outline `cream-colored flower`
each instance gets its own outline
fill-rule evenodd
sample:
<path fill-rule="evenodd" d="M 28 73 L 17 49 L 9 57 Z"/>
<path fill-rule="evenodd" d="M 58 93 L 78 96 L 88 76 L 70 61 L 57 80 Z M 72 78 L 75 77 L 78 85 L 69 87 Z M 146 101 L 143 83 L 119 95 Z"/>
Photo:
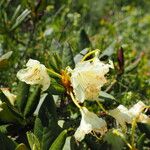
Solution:
<path fill-rule="evenodd" d="M 128 110 L 127 108 L 122 105 L 120 105 L 115 109 L 109 111 L 109 115 L 110 115 L 116 119 L 117 123 L 121 125 L 125 130 L 126 127 L 126 123 L 127 123 L 131 124 L 133 120 L 133 119 L 137 119 L 137 122 L 148 123 L 150 123 L 150 118 L 146 115 L 143 113 L 142 112 L 146 106 L 143 102 L 139 101 L 138 103 L 133 106 L 133 107 Z"/>
<path fill-rule="evenodd" d="M 133 117 L 131 118 L 135 118 L 136 117 L 138 122 L 145 123 L 149 123 L 150 125 L 150 117 L 149 117 L 143 113 L 142 113 L 146 106 L 142 101 L 139 101 L 138 103 L 133 106 L 133 107 L 129 109 L 129 114 Z"/>
<path fill-rule="evenodd" d="M 82 117 L 81 120 L 80 125 L 76 131 L 74 135 L 76 140 L 81 141 L 84 139 L 85 135 L 90 133 L 91 131 L 99 133 L 102 135 L 107 131 L 107 125 L 105 121 L 105 120 L 102 119 L 97 116 L 97 115 L 92 112 L 88 111 L 88 109 L 84 107 L 83 107 L 80 109 Z"/>
<path fill-rule="evenodd" d="M 12 94 L 9 90 L 8 88 L 0 88 L 0 89 L 8 99 L 13 106 L 14 104 L 16 99 L 16 95 Z"/>
<path fill-rule="evenodd" d="M 37 60 L 29 59 L 29 60 L 26 65 L 28 67 L 25 69 L 21 69 L 17 74 L 18 79 L 22 81 L 32 85 L 37 84 L 42 85 L 42 89 L 43 91 L 47 90 L 50 85 L 50 78 L 48 74 L 45 66 L 38 61 Z"/>
<path fill-rule="evenodd" d="M 124 128 L 122 129 L 126 129 L 126 123 L 131 123 L 132 122 L 132 118 L 130 114 L 129 113 L 128 109 L 122 105 L 119 105 L 116 109 L 110 110 L 109 111 L 109 115 L 115 118 L 118 124 L 119 124 Z"/>
<path fill-rule="evenodd" d="M 105 74 L 109 73 L 108 72 L 110 67 L 112 68 L 112 65 L 110 64 L 106 64 L 102 62 L 101 62 L 96 56 L 92 62 L 86 61 L 80 62 L 76 65 L 75 69 L 70 71 L 71 73 L 71 79 L 70 77 L 71 82 L 74 92 L 74 93 L 76 97 L 79 102 L 83 103 L 85 99 L 88 100 L 95 100 L 98 98 L 101 87 L 105 84 L 107 80 L 106 81 Z"/>

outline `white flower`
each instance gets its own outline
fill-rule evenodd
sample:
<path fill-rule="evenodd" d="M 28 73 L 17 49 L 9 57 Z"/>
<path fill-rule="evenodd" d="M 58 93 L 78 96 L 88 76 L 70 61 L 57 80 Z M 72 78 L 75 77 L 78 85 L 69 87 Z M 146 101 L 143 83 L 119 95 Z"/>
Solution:
<path fill-rule="evenodd" d="M 115 109 L 109 111 L 109 115 L 110 115 L 116 119 L 117 123 L 119 123 L 125 130 L 126 126 L 126 122 L 127 123 L 131 124 L 133 120 L 133 119 L 137 119 L 137 122 L 146 123 L 150 123 L 150 118 L 146 115 L 143 113 L 142 112 L 146 106 L 143 102 L 139 101 L 138 103 L 133 106 L 133 107 L 128 110 L 127 108 L 122 105 L 120 105 Z"/>
<path fill-rule="evenodd" d="M 138 122 L 145 123 L 149 123 L 150 125 L 150 118 L 146 115 L 142 113 L 142 112 L 146 106 L 142 101 L 139 101 L 138 103 L 133 106 L 133 107 L 129 109 L 129 112 L 132 117 L 133 118 L 137 117 Z"/>
<path fill-rule="evenodd" d="M 26 65 L 28 67 L 25 69 L 21 69 L 17 74 L 18 79 L 22 81 L 32 85 L 37 84 L 42 85 L 42 89 L 43 91 L 47 90 L 50 85 L 50 78 L 48 74 L 45 66 L 38 61 L 37 60 L 29 59 L 29 60 Z"/>
<path fill-rule="evenodd" d="M 107 125 L 105 121 L 106 120 L 104 120 L 100 118 L 95 114 L 92 112 L 88 111 L 88 109 L 84 107 L 83 107 L 80 109 L 82 117 L 81 120 L 80 125 L 76 131 L 74 135 L 76 139 L 76 140 L 80 141 L 84 139 L 85 135 L 91 132 L 92 131 L 99 133 L 102 135 L 107 131 Z"/>
<path fill-rule="evenodd" d="M 9 88 L 1 88 L 1 90 L 8 99 L 13 106 L 14 104 L 14 103 L 16 99 L 16 95 L 12 94 L 8 89 Z"/>
<path fill-rule="evenodd" d="M 132 122 L 132 118 L 130 114 L 129 113 L 128 109 L 122 105 L 119 105 L 116 109 L 110 110 L 109 111 L 109 115 L 110 115 L 116 119 L 117 123 L 121 125 L 123 128 L 124 129 L 126 129 L 126 123 L 131 123 Z"/>
<path fill-rule="evenodd" d="M 108 73 L 110 67 L 112 67 L 112 65 L 110 64 L 106 64 L 102 62 L 101 62 L 96 56 L 92 62 L 86 61 L 80 62 L 76 65 L 75 69 L 70 71 L 71 73 L 71 78 L 70 78 L 73 89 L 76 97 L 79 102 L 83 103 L 85 99 L 88 100 L 95 100 L 98 98 L 99 94 L 101 88 L 106 82 L 105 74 Z"/>

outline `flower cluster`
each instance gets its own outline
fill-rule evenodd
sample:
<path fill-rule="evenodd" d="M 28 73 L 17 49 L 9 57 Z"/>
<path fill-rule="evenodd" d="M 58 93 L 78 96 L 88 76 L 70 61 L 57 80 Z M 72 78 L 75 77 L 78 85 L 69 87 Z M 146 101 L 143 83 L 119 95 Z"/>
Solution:
<path fill-rule="evenodd" d="M 61 78 L 62 84 L 66 89 L 71 98 L 75 105 L 79 108 L 81 115 L 81 122 L 74 135 L 77 140 L 79 141 L 83 140 L 86 134 L 93 133 L 99 133 L 103 136 L 107 130 L 107 124 L 105 120 L 101 118 L 100 118 L 93 112 L 91 112 L 85 107 L 80 106 L 81 103 L 84 103 L 85 100 L 93 101 L 98 100 L 99 94 L 101 90 L 101 87 L 107 82 L 106 75 L 109 71 L 109 68 L 113 68 L 113 65 L 111 61 L 107 64 L 103 62 L 98 59 L 98 56 L 95 56 L 93 59 L 89 60 L 85 60 L 86 57 L 76 64 L 76 66 L 73 70 L 69 67 L 66 68 L 66 70 L 63 70 L 61 76 L 56 73 L 55 73 L 57 76 Z M 44 91 L 48 89 L 50 85 L 50 78 L 47 72 L 48 71 L 52 72 L 51 70 L 46 68 L 46 67 L 36 60 L 34 60 L 30 59 L 26 64 L 27 68 L 21 70 L 17 73 L 17 77 L 22 81 L 32 85 L 37 84 L 41 85 L 42 86 L 42 90 Z M 108 113 L 107 114 L 115 118 L 118 124 L 124 129 L 126 128 L 126 123 L 130 123 L 131 124 L 134 119 L 137 119 L 137 123 L 138 122 L 150 123 L 150 119 L 146 114 L 142 113 L 146 106 L 143 102 L 140 101 L 131 108 L 129 110 L 125 107 L 122 105 L 120 105 L 115 109 L 107 111 Z"/>
<path fill-rule="evenodd" d="M 137 122 L 145 123 L 149 123 L 150 125 L 150 118 L 146 115 L 142 113 L 143 111 L 146 107 L 146 105 L 141 101 L 138 102 L 138 103 L 133 106 L 133 107 L 128 110 L 125 106 L 121 105 L 119 105 L 116 109 L 110 110 L 109 109 L 109 114 L 116 119 L 117 123 L 121 125 L 123 128 L 124 130 L 126 127 L 126 123 L 131 124 L 133 121 L 133 119 L 137 119 Z"/>

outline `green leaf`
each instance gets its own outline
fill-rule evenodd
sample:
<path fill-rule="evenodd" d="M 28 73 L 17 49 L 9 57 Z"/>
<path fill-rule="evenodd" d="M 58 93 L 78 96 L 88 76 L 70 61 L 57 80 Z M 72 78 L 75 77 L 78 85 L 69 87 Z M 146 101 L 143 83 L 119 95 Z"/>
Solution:
<path fill-rule="evenodd" d="M 34 129 L 34 133 L 40 142 L 41 146 L 41 149 L 46 150 L 48 150 L 50 146 L 53 142 L 55 139 L 59 134 L 61 130 L 57 123 L 57 118 L 56 107 L 54 101 L 54 100 L 51 94 L 48 94 L 45 99 L 40 108 L 39 113 L 35 121 Z"/>
<path fill-rule="evenodd" d="M 112 131 L 110 131 L 106 133 L 104 138 L 104 142 L 105 141 L 112 147 L 109 149 L 114 150 L 121 150 L 123 148 L 124 144 L 123 140 L 118 136 L 113 134 Z"/>
<path fill-rule="evenodd" d="M 125 73 L 129 73 L 130 72 L 136 68 L 140 62 L 143 56 L 143 53 L 141 53 L 137 59 L 127 67 L 125 69 Z"/>
<path fill-rule="evenodd" d="M 63 130 L 55 140 L 51 146 L 49 150 L 62 150 L 63 147 L 65 143 L 65 141 L 67 137 L 67 130 Z"/>
<path fill-rule="evenodd" d="M 79 45 L 80 43 L 79 48 L 81 50 L 82 50 L 91 46 L 91 43 L 87 34 L 85 30 L 83 28 L 80 33 L 80 38 Z"/>
<path fill-rule="evenodd" d="M 1 125 L 0 128 L 0 132 L 4 134 L 7 134 L 8 133 L 7 128 L 10 126 L 8 125 Z"/>
<path fill-rule="evenodd" d="M 51 94 L 55 95 L 59 95 L 65 92 L 65 91 L 64 87 L 60 84 L 57 84 L 59 83 L 54 80 L 51 80 L 51 86 L 49 88 L 49 92 L 50 90 Z"/>
<path fill-rule="evenodd" d="M 15 150 L 15 149 L 17 145 L 17 143 L 12 140 L 5 135 L 0 132 L 0 149 L 3 150 Z"/>
<path fill-rule="evenodd" d="M 107 93 L 103 91 L 100 91 L 100 97 L 110 99 L 116 100 L 115 99 L 112 95 Z"/>
<path fill-rule="evenodd" d="M 59 65 L 61 65 L 61 63 L 57 61 L 56 54 L 54 54 L 54 53 L 50 55 L 49 63 L 50 62 L 49 64 L 52 69 L 56 72 L 59 72 L 60 71 L 59 68 L 60 70 Z M 53 78 L 53 73 L 52 76 Z"/>
<path fill-rule="evenodd" d="M 138 127 L 141 132 L 146 134 L 146 137 L 150 139 L 150 124 L 140 123 L 138 123 Z"/>
<path fill-rule="evenodd" d="M 62 68 L 67 68 L 65 67 L 70 66 L 72 68 L 74 68 L 75 65 L 74 58 L 71 46 L 67 43 L 65 43 L 63 48 L 62 59 Z"/>
<path fill-rule="evenodd" d="M 21 5 L 18 5 L 18 6 L 15 11 L 11 19 L 11 23 L 12 22 L 15 20 L 21 9 Z"/>
<path fill-rule="evenodd" d="M 115 41 L 111 43 L 102 53 L 99 58 L 101 59 L 102 57 L 106 56 L 110 57 L 114 52 L 116 44 L 116 41 Z"/>
<path fill-rule="evenodd" d="M 29 95 L 26 106 L 25 107 L 24 112 L 24 116 L 27 117 L 31 115 L 32 115 L 36 108 L 39 102 L 40 98 L 41 90 L 41 86 L 36 86 L 33 92 Z"/>
<path fill-rule="evenodd" d="M 26 146 L 26 145 L 22 143 L 18 145 L 15 150 L 29 150 Z"/>
<path fill-rule="evenodd" d="M 17 124 L 24 125 L 25 123 L 22 116 L 14 110 L 4 102 L 1 104 L 0 105 L 0 122 L 3 123 L 12 123 Z"/>
<path fill-rule="evenodd" d="M 47 2 L 49 1 L 45 0 L 41 0 L 39 1 L 38 2 L 38 3 L 35 9 L 38 13 L 39 12 L 44 11 L 47 5 Z"/>
<path fill-rule="evenodd" d="M 137 144 L 137 146 L 138 150 L 143 150 L 144 142 L 146 138 L 146 136 L 144 132 L 138 139 Z"/>
<path fill-rule="evenodd" d="M 25 104 L 26 105 L 29 92 L 30 85 L 29 85 L 24 82 L 21 82 L 20 80 L 18 87 L 18 91 L 17 89 L 18 93 L 17 91 L 16 105 L 21 113 L 22 112 L 23 112 L 25 108 Z"/>
<path fill-rule="evenodd" d="M 27 137 L 31 150 L 41 150 L 39 141 L 35 135 L 31 132 L 27 132 Z"/>
<path fill-rule="evenodd" d="M 21 13 L 22 14 L 18 16 L 15 23 L 14 24 L 11 28 L 10 31 L 12 31 L 16 29 L 25 19 L 30 13 L 30 10 L 26 9 Z"/>

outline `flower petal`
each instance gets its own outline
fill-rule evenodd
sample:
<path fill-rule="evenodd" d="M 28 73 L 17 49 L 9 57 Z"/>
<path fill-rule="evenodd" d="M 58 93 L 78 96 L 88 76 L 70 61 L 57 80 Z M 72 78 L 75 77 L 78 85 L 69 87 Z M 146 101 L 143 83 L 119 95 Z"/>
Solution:
<path fill-rule="evenodd" d="M 70 71 L 71 73 L 71 83 L 76 97 L 79 102 L 83 103 L 85 99 L 88 100 L 95 100 L 98 98 L 99 94 L 99 92 L 101 88 L 107 81 L 105 77 L 105 74 L 108 73 L 110 67 L 112 67 L 112 65 L 101 62 L 96 56 L 93 61 L 93 62 L 86 61 L 80 62 L 76 65 L 75 69 Z"/>
<path fill-rule="evenodd" d="M 106 120 L 102 120 L 104 119 L 98 117 L 97 115 L 92 112 L 88 111 L 89 110 L 85 107 L 82 107 L 82 109 L 80 109 L 82 117 L 80 124 L 80 125 L 76 131 L 74 137 L 75 135 L 75 138 L 79 141 L 83 140 L 86 134 L 90 133 L 92 131 L 99 133 L 103 135 L 107 130 L 107 125 L 105 121 Z"/>
<path fill-rule="evenodd" d="M 43 91 L 47 90 L 50 85 L 50 78 L 48 74 L 45 66 L 38 61 L 37 60 L 29 59 L 29 60 L 26 65 L 28 67 L 25 69 L 21 69 L 17 74 L 18 79 L 22 81 L 27 83 L 28 84 L 35 85 L 33 84 L 38 84 L 42 85 L 42 89 Z"/>

